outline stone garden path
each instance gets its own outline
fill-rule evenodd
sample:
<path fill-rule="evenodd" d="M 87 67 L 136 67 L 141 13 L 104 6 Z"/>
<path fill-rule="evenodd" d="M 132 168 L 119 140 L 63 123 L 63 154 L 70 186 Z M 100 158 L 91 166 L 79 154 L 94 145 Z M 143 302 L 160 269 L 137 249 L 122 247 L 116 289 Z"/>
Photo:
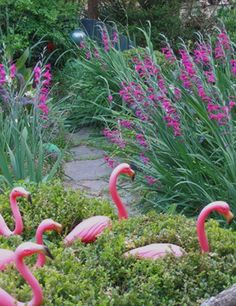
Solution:
<path fill-rule="evenodd" d="M 105 152 L 88 144 L 89 139 L 94 132 L 94 130 L 90 128 L 82 128 L 80 131 L 71 135 L 72 147 L 70 151 L 72 159 L 64 164 L 64 172 L 65 176 L 64 183 L 65 187 L 69 187 L 75 189 L 79 189 L 85 191 L 90 197 L 99 197 L 107 199 L 111 201 L 109 194 L 108 187 L 109 176 L 110 176 L 112 169 L 108 167 L 104 160 L 104 156 Z M 136 215 L 137 211 L 133 204 L 136 198 L 132 194 L 132 186 L 131 184 L 127 186 L 127 181 L 123 183 L 127 190 L 121 189 L 119 191 L 123 201 L 127 208 L 130 215 Z M 121 182 L 118 186 L 122 186 Z"/>

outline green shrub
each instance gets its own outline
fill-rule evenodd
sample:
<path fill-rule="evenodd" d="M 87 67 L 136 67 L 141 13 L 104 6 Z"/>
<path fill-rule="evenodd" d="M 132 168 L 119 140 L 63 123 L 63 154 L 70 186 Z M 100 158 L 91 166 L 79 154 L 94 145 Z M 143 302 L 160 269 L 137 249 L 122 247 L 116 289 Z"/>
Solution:
<path fill-rule="evenodd" d="M 139 27 L 148 30 L 147 20 L 152 24 L 152 32 L 151 39 L 155 49 L 160 50 L 163 45 L 163 41 L 160 34 L 164 34 L 169 40 L 176 51 L 179 41 L 179 37 L 181 37 L 186 41 L 195 41 L 196 37 L 195 33 L 198 31 L 202 31 L 209 30 L 209 21 L 206 15 L 198 10 L 192 8 L 196 6 L 197 1 L 191 0 L 192 1 L 170 0 L 150 0 L 144 1 L 140 0 L 126 1 L 115 1 L 108 0 L 100 2 L 105 2 L 100 9 L 102 18 L 107 21 L 111 20 L 111 21 L 116 22 L 121 29 L 126 29 L 130 36 L 134 38 L 138 45 L 145 46 L 146 42 L 141 32 L 136 29 Z M 181 16 L 183 9 L 184 6 L 186 11 L 186 16 Z M 213 27 L 211 22 L 211 29 Z"/>
<path fill-rule="evenodd" d="M 233 42 L 236 43 L 235 23 L 236 15 L 236 8 L 234 3 L 234 6 L 230 7 L 225 7 L 220 10 L 218 14 L 219 19 L 220 18 L 228 32 Z"/>
<path fill-rule="evenodd" d="M 70 248 L 64 248 L 60 242 L 62 238 L 57 235 L 51 237 L 47 243 L 55 257 L 54 261 L 48 260 L 45 267 L 34 272 L 38 280 L 42 284 L 45 298 L 45 305 L 159 305 L 199 305 L 201 301 L 235 283 L 236 261 L 236 237 L 235 232 L 220 228 L 218 223 L 212 220 L 208 222 L 206 228 L 212 252 L 201 256 L 196 235 L 195 222 L 182 216 L 151 213 L 121 222 L 117 221 L 117 217 L 112 213 L 107 203 L 92 199 L 83 198 L 79 192 L 65 192 L 58 184 L 49 186 L 41 186 L 39 190 L 33 189 L 33 200 L 37 205 L 32 209 L 26 204 L 21 205 L 24 210 L 25 231 L 27 234 L 23 237 L 32 237 L 34 229 L 29 236 L 32 224 L 42 217 L 52 217 L 64 224 L 68 228 L 78 213 L 78 221 L 82 218 L 96 214 L 107 214 L 112 216 L 113 222 L 112 231 L 107 230 L 92 244 L 84 245 L 78 241 Z M 187 254 L 181 258 L 176 259 L 171 256 L 156 261 L 128 259 L 123 257 L 124 252 L 135 247 L 146 245 L 155 242 L 168 242 L 177 244 L 185 249 Z M 15 270 L 9 267 L 5 272 L 1 273 L 0 286 L 22 301 L 29 300 L 32 292 Z M 15 248 L 22 240 L 15 237 L 8 238 L 0 237 L 2 247 Z M 1 203 L 7 201 L 6 196 L 0 196 Z M 33 264 L 36 260 L 32 257 L 29 262 Z M 28 189 L 32 190 L 30 185 Z"/>
<path fill-rule="evenodd" d="M 84 194 L 79 191 L 66 191 L 60 182 L 54 182 L 54 184 L 45 184 L 37 185 L 31 184 L 26 185 L 26 189 L 31 192 L 33 201 L 32 205 L 26 202 L 20 204 L 20 210 L 22 213 L 25 225 L 25 233 L 24 237 L 28 239 L 34 236 L 37 227 L 42 220 L 47 218 L 51 218 L 63 225 L 64 233 L 68 232 L 78 223 L 83 219 L 95 214 L 99 214 L 112 215 L 112 209 L 108 203 L 94 199 L 86 198 Z M 0 205 L 2 213 L 6 218 L 7 224 L 12 223 L 10 206 L 8 196 L 10 190 L 6 190 L 4 195 L 1 195 L 0 200 Z"/>
<path fill-rule="evenodd" d="M 83 1 L 76 1 L 76 2 L 60 0 L 54 0 L 50 1 L 42 0 L 2 0 L 0 4 L 0 26 L 2 35 L 0 44 L 5 43 L 11 55 L 17 56 L 27 47 L 33 45 L 43 38 L 46 42 L 50 42 L 54 44 L 55 48 L 59 48 L 61 53 L 67 47 L 69 34 L 78 24 L 78 17 Z"/>

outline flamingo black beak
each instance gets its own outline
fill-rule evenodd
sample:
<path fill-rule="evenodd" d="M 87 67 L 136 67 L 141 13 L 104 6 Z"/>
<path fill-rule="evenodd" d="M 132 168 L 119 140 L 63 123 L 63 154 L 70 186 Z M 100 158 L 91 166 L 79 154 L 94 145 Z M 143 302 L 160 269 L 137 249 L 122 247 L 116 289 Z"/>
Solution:
<path fill-rule="evenodd" d="M 225 218 L 228 224 L 231 224 L 234 218 L 234 216 L 232 212 L 230 210 L 228 213 L 224 215 Z"/>
<path fill-rule="evenodd" d="M 136 174 L 134 170 L 131 169 L 131 171 L 129 175 L 130 176 L 132 181 L 136 180 L 135 179 Z"/>
<path fill-rule="evenodd" d="M 49 258 L 54 259 L 54 257 L 51 253 L 48 247 L 46 246 L 44 246 L 44 254 L 49 257 Z"/>
<path fill-rule="evenodd" d="M 27 197 L 28 202 L 31 204 L 32 204 L 32 199 L 31 194 L 28 194 Z"/>

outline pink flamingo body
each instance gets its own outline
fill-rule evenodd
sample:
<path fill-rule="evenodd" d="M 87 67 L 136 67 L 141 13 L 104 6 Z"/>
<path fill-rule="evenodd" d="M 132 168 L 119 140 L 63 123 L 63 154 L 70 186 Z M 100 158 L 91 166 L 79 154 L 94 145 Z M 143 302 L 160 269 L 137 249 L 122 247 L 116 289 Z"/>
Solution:
<path fill-rule="evenodd" d="M 29 242 L 23 243 L 16 249 L 15 254 L 15 261 L 16 267 L 19 272 L 23 277 L 31 288 L 33 293 L 33 297 L 32 297 L 31 301 L 27 302 L 28 303 L 19 302 L 4 290 L 0 288 L 0 300 L 1 306 L 38 306 L 42 305 L 43 301 L 43 293 L 39 283 L 33 275 L 27 266 L 25 265 L 24 260 L 25 257 L 30 256 L 34 254 L 38 254 L 42 253 L 52 258 L 52 256 L 46 246 L 44 246 Z"/>
<path fill-rule="evenodd" d="M 12 231 L 9 229 L 3 218 L 1 214 L 0 215 L 0 235 L 7 236 L 7 237 L 13 235 L 19 235 L 22 233 L 23 229 L 23 223 L 21 215 L 18 207 L 17 198 L 22 197 L 26 197 L 31 204 L 31 198 L 30 193 L 23 188 L 21 187 L 16 187 L 11 191 L 10 196 L 10 202 L 11 208 L 15 222 L 15 229 Z"/>
<path fill-rule="evenodd" d="M 175 256 L 175 257 L 179 257 L 185 254 L 185 251 L 180 247 L 176 245 L 167 243 L 158 243 L 156 244 L 152 244 L 134 249 L 126 253 L 125 252 L 125 256 L 132 256 L 136 257 L 140 259 L 142 258 L 151 259 L 157 259 L 165 256 L 169 254 L 171 254 Z"/>
<path fill-rule="evenodd" d="M 103 232 L 105 228 L 111 227 L 112 222 L 110 218 L 105 216 L 93 216 L 83 221 L 79 224 L 66 236 L 63 243 L 67 246 L 71 245 L 75 240 L 80 239 L 82 242 L 87 243 L 94 242 L 99 235 Z M 118 209 L 118 214 L 119 220 L 128 218 L 128 214 L 126 209 L 123 204 L 118 194 L 116 185 L 119 174 L 126 174 L 131 177 L 134 178 L 135 173 L 128 164 L 122 163 L 115 168 L 112 173 L 110 177 L 109 184 L 109 188 L 111 196 Z"/>
<path fill-rule="evenodd" d="M 49 231 L 56 231 L 60 233 L 62 228 L 61 224 L 60 224 L 56 222 L 51 219 L 44 219 L 40 224 L 37 229 L 36 234 L 36 243 L 40 245 L 44 244 L 43 240 L 43 236 L 44 232 Z M 0 249 L 0 271 L 3 271 L 9 264 L 13 264 L 15 260 L 15 252 L 8 250 L 4 249 Z M 42 253 L 41 252 L 38 256 L 37 261 L 35 265 L 36 268 L 44 266 L 44 265 L 46 261 L 46 256 Z"/>
<path fill-rule="evenodd" d="M 176 257 L 184 256 L 185 252 L 182 248 L 178 246 L 173 244 L 163 243 L 156 244 L 152 244 L 142 247 L 137 248 L 129 251 L 124 254 L 124 257 L 133 256 L 139 259 L 150 259 L 154 260 L 159 258 L 164 257 L 169 254 L 171 254 Z M 197 222 L 197 233 L 200 246 L 202 252 L 209 252 L 209 247 L 208 242 L 206 236 L 204 224 L 207 217 L 212 211 L 216 211 L 225 216 L 225 217 L 228 222 L 231 222 L 233 218 L 233 215 L 227 203 L 222 201 L 217 201 L 207 205 L 203 209 L 199 215 Z"/>

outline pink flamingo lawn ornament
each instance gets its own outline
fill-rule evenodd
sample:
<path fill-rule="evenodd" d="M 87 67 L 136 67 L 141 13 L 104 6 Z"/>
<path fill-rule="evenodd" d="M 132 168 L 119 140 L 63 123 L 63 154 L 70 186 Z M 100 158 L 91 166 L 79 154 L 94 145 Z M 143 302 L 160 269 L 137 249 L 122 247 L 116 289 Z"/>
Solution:
<path fill-rule="evenodd" d="M 44 244 L 43 240 L 43 236 L 44 232 L 49 231 L 56 231 L 61 234 L 62 226 L 62 225 L 58 223 L 51 219 L 44 219 L 40 224 L 37 229 L 35 239 L 36 237 L 36 243 L 40 245 Z M 10 250 L 4 249 L 0 249 L 0 271 L 3 271 L 6 267 L 8 265 L 14 263 L 15 259 L 15 252 Z M 43 267 L 46 261 L 46 257 L 44 254 L 40 253 L 38 256 L 35 266 L 36 268 Z"/>
<path fill-rule="evenodd" d="M 204 224 L 207 217 L 212 211 L 216 211 L 221 214 L 225 217 L 228 223 L 230 223 L 234 217 L 231 211 L 229 205 L 225 202 L 221 201 L 217 201 L 209 204 L 205 207 L 203 209 L 199 215 L 196 225 L 197 229 L 197 233 L 200 246 L 202 253 L 209 252 L 209 247 L 208 242 L 206 236 Z M 171 254 L 176 257 L 184 256 L 185 252 L 182 248 L 176 245 L 167 243 L 160 243 L 156 244 L 152 244 L 142 247 L 137 248 L 127 252 L 124 254 L 126 257 L 130 256 L 134 256 L 140 259 L 151 259 L 155 260 L 165 256 Z"/>
<path fill-rule="evenodd" d="M 216 201 L 209 204 L 203 208 L 197 220 L 196 226 L 197 230 L 197 234 L 200 247 L 202 253 L 206 253 L 210 251 L 209 244 L 206 236 L 205 227 L 205 221 L 208 216 L 211 212 L 216 211 L 220 214 L 224 216 L 228 224 L 229 224 L 233 221 L 234 216 L 230 209 L 229 205 L 225 202 L 221 201 Z"/>
<path fill-rule="evenodd" d="M 75 240 L 80 239 L 82 242 L 87 243 L 94 242 L 99 235 L 103 232 L 105 228 L 110 227 L 112 222 L 110 218 L 106 216 L 93 216 L 83 221 L 74 228 L 64 239 L 64 244 L 67 246 L 71 245 Z M 134 180 L 135 173 L 128 164 L 122 163 L 115 168 L 112 172 L 109 182 L 109 188 L 111 196 L 118 209 L 118 216 L 119 220 L 126 219 L 128 218 L 128 214 L 126 209 L 123 204 L 118 194 L 117 188 L 116 186 L 117 180 L 120 174 L 125 174 L 129 176 Z"/>
<path fill-rule="evenodd" d="M 19 272 L 23 277 L 31 288 L 33 293 L 33 296 L 30 302 L 24 303 L 18 301 L 9 294 L 4 290 L 0 288 L 0 306 L 15 306 L 17 305 L 22 306 L 38 306 L 42 305 L 43 301 L 43 293 L 39 283 L 24 262 L 24 258 L 30 256 L 34 254 L 43 254 L 51 258 L 53 258 L 49 250 L 46 246 L 33 243 L 29 242 L 26 242 L 17 247 L 15 254 L 15 261 L 16 267 Z"/>
<path fill-rule="evenodd" d="M 0 235 L 7 236 L 7 237 L 13 235 L 19 235 L 22 233 L 23 229 L 23 223 L 21 215 L 18 207 L 17 198 L 21 197 L 25 197 L 31 204 L 32 202 L 30 193 L 23 188 L 21 187 L 16 187 L 11 191 L 10 196 L 10 202 L 11 208 L 15 222 L 15 229 L 12 231 L 9 229 L 3 218 L 1 214 L 0 215 Z"/>

